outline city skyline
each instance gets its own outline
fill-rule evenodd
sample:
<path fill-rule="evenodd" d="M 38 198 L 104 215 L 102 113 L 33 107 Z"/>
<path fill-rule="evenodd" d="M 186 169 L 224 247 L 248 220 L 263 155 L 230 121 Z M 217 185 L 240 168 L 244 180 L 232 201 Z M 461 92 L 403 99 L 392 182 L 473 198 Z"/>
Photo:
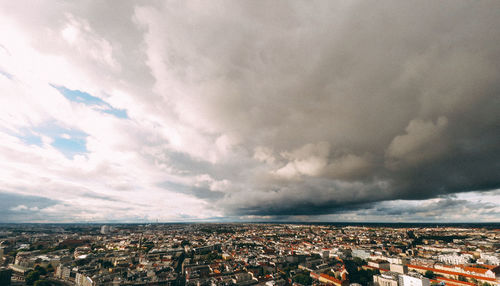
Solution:
<path fill-rule="evenodd" d="M 61 1 L 0 1 L 0 223 L 35 222 L 268 222 L 500 222 L 500 65 L 499 2 L 441 1 L 406 2 L 320 1 L 316 2 L 284 1 L 177 1 L 69 2 Z"/>

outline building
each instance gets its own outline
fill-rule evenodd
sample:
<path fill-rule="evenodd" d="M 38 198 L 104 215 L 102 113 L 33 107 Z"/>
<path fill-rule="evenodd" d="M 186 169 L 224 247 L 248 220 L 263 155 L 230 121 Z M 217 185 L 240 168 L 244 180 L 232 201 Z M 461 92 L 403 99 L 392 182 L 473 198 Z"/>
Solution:
<path fill-rule="evenodd" d="M 15 262 L 14 264 L 27 267 L 32 266 L 31 264 L 30 266 L 30 258 L 32 254 L 31 252 L 26 251 L 24 252 L 20 252 L 16 254 Z"/>
<path fill-rule="evenodd" d="M 370 252 L 366 250 L 357 248 L 353 248 L 351 253 L 352 257 L 356 257 L 367 260 L 370 256 Z"/>
<path fill-rule="evenodd" d="M 390 263 L 384 260 L 377 260 L 373 261 L 371 260 L 369 261 L 368 262 L 368 266 L 369 266 L 380 269 L 389 270 L 390 268 Z"/>
<path fill-rule="evenodd" d="M 375 286 L 398 286 L 399 281 L 398 274 L 399 273 L 391 272 L 387 272 L 380 275 L 374 275 L 373 277 L 373 281 Z"/>
<path fill-rule="evenodd" d="M 396 264 L 405 265 L 409 263 L 409 259 L 405 257 L 388 257 L 383 260 L 387 260 L 387 261 L 392 264 Z"/>
<path fill-rule="evenodd" d="M 101 228 L 100 232 L 105 235 L 110 233 L 112 229 L 111 228 L 109 225 L 103 225 Z"/>
<path fill-rule="evenodd" d="M 57 277 L 64 280 L 69 280 L 69 279 L 71 275 L 71 269 L 69 265 L 64 265 L 60 264 L 56 269 L 56 274 L 55 272 L 56 277 Z"/>
<path fill-rule="evenodd" d="M 320 256 L 323 258 L 329 258 L 330 254 L 330 253 L 329 249 L 324 249 L 320 252 Z"/>
<path fill-rule="evenodd" d="M 491 254 L 481 253 L 480 256 L 482 258 L 480 258 L 483 262 L 483 263 L 487 264 L 496 265 L 500 265 L 500 259 L 498 255 L 493 253 Z"/>
<path fill-rule="evenodd" d="M 418 273 L 414 272 L 409 272 L 411 273 L 399 275 L 399 286 L 430 286 L 430 280 L 422 275 Z"/>
<path fill-rule="evenodd" d="M 400 274 L 404 274 L 408 273 L 408 267 L 406 265 L 398 264 L 390 264 L 390 271 L 395 272 Z"/>
<path fill-rule="evenodd" d="M 459 254 L 461 255 L 454 253 L 456 254 L 446 254 L 440 255 L 438 256 L 438 260 L 447 264 L 456 265 L 469 263 L 473 258 L 474 257 L 470 254 Z"/>
<path fill-rule="evenodd" d="M 235 274 L 233 279 L 232 280 L 234 284 L 248 284 L 248 282 L 253 282 L 253 276 L 249 273 L 239 273 Z"/>
<path fill-rule="evenodd" d="M 8 268 L 12 270 L 15 273 L 19 275 L 23 276 L 28 272 L 34 269 L 32 268 L 31 268 L 19 265 L 13 264 L 9 264 Z"/>
<path fill-rule="evenodd" d="M 461 276 L 469 280 L 473 280 L 474 279 L 482 283 L 486 283 L 494 285 L 499 285 L 498 281 L 494 278 L 484 276 L 474 275 L 469 274 L 463 271 L 455 271 L 445 270 L 438 268 L 427 267 L 415 265 L 408 265 L 408 269 L 418 272 L 424 275 L 426 271 L 431 271 L 440 276 L 451 279 L 458 280 Z"/>
<path fill-rule="evenodd" d="M 92 286 L 94 285 L 92 279 L 86 275 L 81 273 L 76 273 L 75 282 L 76 285 L 79 286 Z"/>
<path fill-rule="evenodd" d="M 347 280 L 340 280 L 336 278 L 331 276 L 324 273 L 319 274 L 319 273 L 314 272 L 310 272 L 310 277 L 315 280 L 319 281 L 321 283 L 338 286 L 347 286 L 349 285 L 349 281 Z"/>

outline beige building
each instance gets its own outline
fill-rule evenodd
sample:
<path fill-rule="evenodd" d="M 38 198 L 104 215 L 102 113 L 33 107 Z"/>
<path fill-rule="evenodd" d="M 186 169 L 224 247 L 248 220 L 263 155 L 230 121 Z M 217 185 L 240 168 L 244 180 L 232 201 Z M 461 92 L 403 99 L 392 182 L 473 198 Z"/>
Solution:
<path fill-rule="evenodd" d="M 398 286 L 398 273 L 392 272 L 387 272 L 380 275 L 374 275 L 373 277 L 373 281 L 375 286 Z"/>

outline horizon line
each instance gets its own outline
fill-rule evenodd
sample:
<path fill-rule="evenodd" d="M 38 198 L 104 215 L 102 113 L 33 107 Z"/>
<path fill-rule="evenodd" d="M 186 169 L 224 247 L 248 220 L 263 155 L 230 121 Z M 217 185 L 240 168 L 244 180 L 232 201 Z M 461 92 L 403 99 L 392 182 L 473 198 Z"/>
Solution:
<path fill-rule="evenodd" d="M 160 222 L 146 221 L 140 222 L 96 221 L 94 222 L 0 222 L 0 224 L 244 224 L 248 223 L 253 224 L 347 224 L 345 225 L 354 224 L 500 224 L 500 221 L 478 222 L 469 221 L 459 222 L 444 222 L 446 221 L 438 222 L 425 221 L 417 222 L 395 222 L 373 221 L 345 222 L 347 221 L 312 221 L 308 222 L 294 221 L 182 221 Z"/>

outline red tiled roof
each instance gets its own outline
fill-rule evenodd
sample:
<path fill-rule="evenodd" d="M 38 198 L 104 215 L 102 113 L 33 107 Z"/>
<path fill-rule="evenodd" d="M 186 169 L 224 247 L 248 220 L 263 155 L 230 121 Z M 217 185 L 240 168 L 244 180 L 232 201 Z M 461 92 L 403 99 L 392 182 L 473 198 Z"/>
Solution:
<path fill-rule="evenodd" d="M 310 272 L 311 279 L 312 278 L 318 279 L 320 275 L 314 272 Z"/>
<path fill-rule="evenodd" d="M 493 269 L 499 266 L 495 265 L 490 265 L 486 264 L 482 264 L 480 265 L 489 269 Z"/>
<path fill-rule="evenodd" d="M 454 275 L 467 277 L 476 279 L 477 280 L 489 281 L 496 282 L 496 278 L 490 278 L 482 276 L 472 275 L 464 273 L 451 271 L 444 270 L 433 268 L 415 265 L 407 264 L 408 268 L 412 268 L 416 269 L 433 271 L 433 272 L 437 273 L 441 273 L 450 275 Z"/>
<path fill-rule="evenodd" d="M 462 266 L 463 269 L 467 271 L 472 272 L 483 274 L 484 274 L 490 269 L 478 268 L 474 267 Z"/>
<path fill-rule="evenodd" d="M 331 276 L 324 273 L 323 272 L 320 276 L 331 281 L 335 281 L 333 282 L 338 283 L 339 283 L 340 285 L 341 281 L 337 279 L 336 278 Z"/>

